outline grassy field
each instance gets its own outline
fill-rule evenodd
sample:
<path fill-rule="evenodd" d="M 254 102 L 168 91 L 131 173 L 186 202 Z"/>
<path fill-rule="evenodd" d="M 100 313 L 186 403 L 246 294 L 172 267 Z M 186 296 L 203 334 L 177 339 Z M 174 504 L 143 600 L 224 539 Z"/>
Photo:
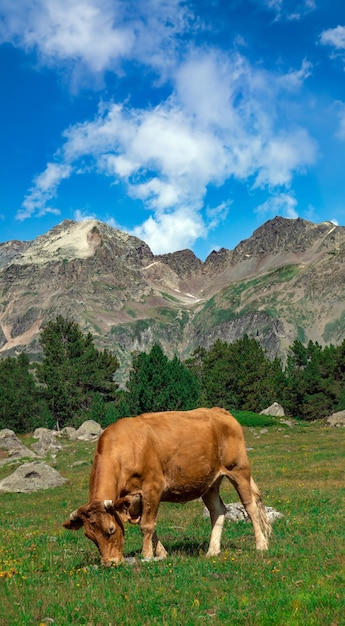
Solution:
<path fill-rule="evenodd" d="M 275 523 L 269 551 L 263 555 L 256 553 L 251 525 L 241 522 L 224 525 L 223 550 L 218 558 L 206 559 L 204 555 L 209 537 L 209 520 L 202 517 L 203 504 L 199 501 L 183 505 L 161 504 L 158 522 L 159 534 L 170 554 L 166 561 L 146 563 L 140 560 L 141 537 L 138 527 L 129 527 L 126 533 L 125 556 L 136 556 L 136 564 L 107 569 L 101 568 L 97 549 L 82 533 L 65 531 L 61 525 L 72 510 L 87 502 L 88 482 L 94 444 L 68 442 L 56 460 L 56 468 L 71 481 L 62 487 L 33 494 L 0 494 L 0 626 L 62 625 L 115 626 L 167 625 L 258 626 L 345 626 L 345 430 L 325 427 L 320 424 L 298 424 L 292 428 L 279 426 L 244 428 L 254 476 L 264 495 L 265 503 L 281 511 L 285 517 Z M 224 482 L 222 493 L 225 502 L 237 501 L 237 496 L 232 487 Z M 6 465 L 0 468 L 0 479 L 12 472 L 14 467 Z"/>

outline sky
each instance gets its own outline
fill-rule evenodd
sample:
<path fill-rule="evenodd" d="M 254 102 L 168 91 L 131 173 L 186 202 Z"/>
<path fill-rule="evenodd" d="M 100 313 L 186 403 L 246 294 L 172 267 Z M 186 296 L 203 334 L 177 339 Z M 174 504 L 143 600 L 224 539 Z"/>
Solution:
<path fill-rule="evenodd" d="M 345 0 L 15 0 L 0 0 L 0 242 L 33 239 L 65 220 L 98 219 L 144 240 L 156 255 L 189 248 L 201 259 L 222 247 L 232 249 L 272 217 L 301 218 L 317 223 L 328 220 L 345 226 Z"/>

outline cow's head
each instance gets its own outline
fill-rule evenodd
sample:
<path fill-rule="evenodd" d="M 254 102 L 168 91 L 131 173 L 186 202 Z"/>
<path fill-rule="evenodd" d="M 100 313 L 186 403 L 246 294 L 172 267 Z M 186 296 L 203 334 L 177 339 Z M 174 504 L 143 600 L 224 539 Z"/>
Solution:
<path fill-rule="evenodd" d="M 103 566 L 117 565 L 124 560 L 123 554 L 124 534 L 124 523 L 128 521 L 134 524 L 139 522 L 142 510 L 142 500 L 140 492 L 135 494 L 130 494 L 115 501 L 113 500 L 95 501 L 81 507 L 72 513 L 69 519 L 63 525 L 66 529 L 73 530 L 79 530 L 83 525 L 85 536 L 95 543 L 100 553 Z"/>

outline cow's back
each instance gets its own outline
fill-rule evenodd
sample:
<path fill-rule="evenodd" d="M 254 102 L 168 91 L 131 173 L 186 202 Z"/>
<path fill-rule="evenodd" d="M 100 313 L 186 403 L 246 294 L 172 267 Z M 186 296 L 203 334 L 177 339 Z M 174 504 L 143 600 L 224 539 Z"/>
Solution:
<path fill-rule="evenodd" d="M 233 448 L 238 450 L 238 441 L 243 439 L 243 432 L 241 426 L 233 416 L 224 409 L 217 407 L 213 408 L 200 408 L 188 411 L 168 411 L 142 414 L 136 417 L 124 418 L 107 427 L 98 442 L 98 453 L 120 456 L 130 454 L 136 456 L 144 452 L 147 447 L 152 448 L 163 458 L 167 456 L 170 457 L 173 449 L 189 448 L 191 455 L 193 448 L 215 446 L 225 453 L 233 441 Z"/>
<path fill-rule="evenodd" d="M 226 466 L 246 463 L 247 459 L 242 429 L 236 420 L 226 410 L 219 408 L 203 408 L 190 411 L 174 411 L 143 414 L 133 418 L 124 418 L 108 427 L 102 435 L 99 441 L 94 465 L 107 468 L 106 475 L 112 474 L 117 482 L 117 495 L 143 488 L 142 484 L 156 483 L 159 478 L 164 484 L 162 499 L 182 501 L 192 499 L 202 494 Z"/>

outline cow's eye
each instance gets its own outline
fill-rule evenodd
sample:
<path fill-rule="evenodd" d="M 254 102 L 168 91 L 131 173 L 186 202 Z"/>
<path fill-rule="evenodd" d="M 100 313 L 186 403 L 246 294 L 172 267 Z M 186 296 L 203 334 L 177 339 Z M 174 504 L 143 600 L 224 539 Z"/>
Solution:
<path fill-rule="evenodd" d="M 110 525 L 112 526 L 109 526 L 107 533 L 110 536 L 114 534 L 115 532 L 115 525 Z"/>

